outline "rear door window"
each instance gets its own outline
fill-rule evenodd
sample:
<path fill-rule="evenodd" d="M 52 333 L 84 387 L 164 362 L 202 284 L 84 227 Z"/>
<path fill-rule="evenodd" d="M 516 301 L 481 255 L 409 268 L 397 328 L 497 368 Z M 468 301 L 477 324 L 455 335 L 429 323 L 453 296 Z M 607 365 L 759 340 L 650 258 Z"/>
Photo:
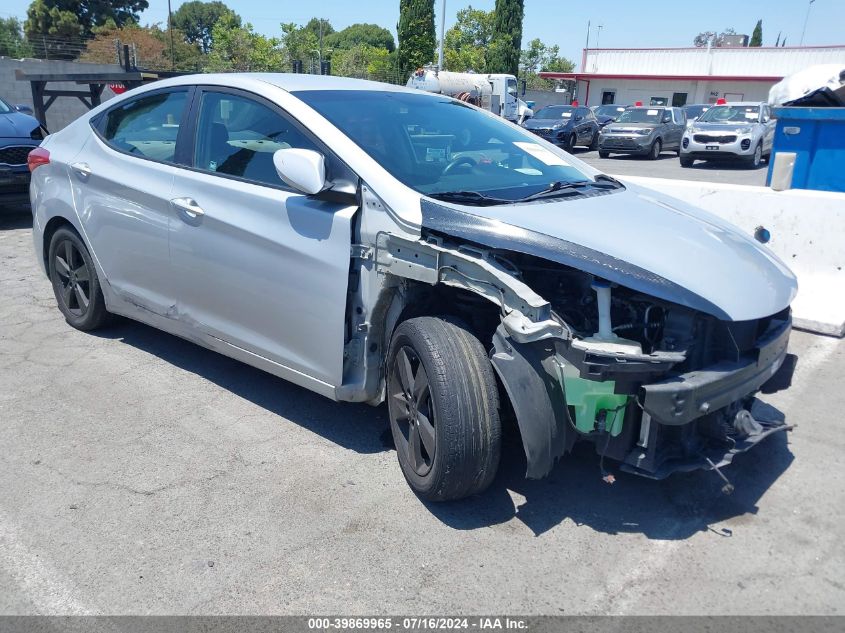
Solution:
<path fill-rule="evenodd" d="M 107 112 L 98 126 L 102 137 L 111 147 L 125 153 L 162 162 L 174 162 L 175 158 L 177 138 L 188 101 L 188 90 L 173 90 L 144 95 L 123 103 Z"/>
<path fill-rule="evenodd" d="M 279 149 L 296 148 L 320 151 L 314 142 L 290 119 L 271 107 L 248 97 L 227 92 L 208 91 L 203 91 L 200 104 L 193 161 L 193 166 L 198 169 L 279 187 L 285 186 L 277 174 L 272 155 Z"/>

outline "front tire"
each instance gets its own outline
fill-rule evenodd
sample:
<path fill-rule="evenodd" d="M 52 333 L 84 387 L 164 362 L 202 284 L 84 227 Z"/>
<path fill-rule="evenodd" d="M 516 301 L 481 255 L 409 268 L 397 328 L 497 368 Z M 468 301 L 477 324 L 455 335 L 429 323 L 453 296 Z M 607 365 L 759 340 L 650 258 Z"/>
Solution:
<path fill-rule="evenodd" d="M 569 153 L 573 153 L 577 142 L 577 137 L 575 133 L 571 133 L 567 141 L 567 150 Z"/>
<path fill-rule="evenodd" d="M 598 149 L 599 139 L 599 134 L 600 134 L 598 130 L 597 129 L 594 133 L 590 143 L 589 148 L 592 152 Z"/>
<path fill-rule="evenodd" d="M 501 446 L 501 428 L 497 386 L 491 363 L 480 341 L 461 325 L 437 317 L 420 317 L 405 321 L 398 326 L 392 338 L 387 365 L 387 396 L 390 425 L 401 469 L 410 487 L 422 498 L 432 501 L 460 499 L 483 491 L 490 485 L 498 468 Z"/>
<path fill-rule="evenodd" d="M 755 148 L 755 152 L 748 161 L 747 165 L 749 169 L 757 169 L 761 166 L 763 158 L 762 145 L 758 143 L 758 144 Z"/>
<path fill-rule="evenodd" d="M 682 156 L 681 158 L 680 156 L 680 166 L 683 168 L 688 168 L 692 167 L 694 163 L 694 159 Z"/>
<path fill-rule="evenodd" d="M 600 150 L 599 153 L 599 157 L 602 158 L 607 158 L 610 156 L 610 152 Z"/>
<path fill-rule="evenodd" d="M 657 138 L 652 145 L 649 150 L 648 157 L 649 160 L 656 160 L 659 158 L 662 151 L 662 142 Z"/>
<path fill-rule="evenodd" d="M 51 239 L 48 252 L 48 270 L 58 307 L 69 325 L 84 332 L 94 330 L 105 324 L 109 317 L 94 264 L 87 248 L 77 233 L 66 227 L 57 229 Z"/>

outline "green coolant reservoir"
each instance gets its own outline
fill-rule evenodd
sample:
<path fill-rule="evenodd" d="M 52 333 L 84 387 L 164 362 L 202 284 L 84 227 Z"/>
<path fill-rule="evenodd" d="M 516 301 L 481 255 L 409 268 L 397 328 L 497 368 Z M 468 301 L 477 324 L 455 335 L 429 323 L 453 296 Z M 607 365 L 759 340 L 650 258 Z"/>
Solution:
<path fill-rule="evenodd" d="M 625 411 L 629 396 L 614 393 L 615 381 L 598 382 L 581 378 L 576 368 L 559 358 L 555 364 L 558 369 L 558 378 L 563 385 L 565 390 L 567 405 L 575 408 L 575 425 L 579 432 L 588 433 L 596 430 L 596 419 L 602 410 L 606 411 L 605 429 L 613 436 L 619 435 L 623 426 Z"/>

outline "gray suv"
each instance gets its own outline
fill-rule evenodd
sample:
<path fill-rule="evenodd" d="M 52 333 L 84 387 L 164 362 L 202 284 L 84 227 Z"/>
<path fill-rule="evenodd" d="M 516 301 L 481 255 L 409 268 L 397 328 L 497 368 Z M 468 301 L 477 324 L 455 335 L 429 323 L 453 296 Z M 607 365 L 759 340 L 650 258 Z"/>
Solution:
<path fill-rule="evenodd" d="M 671 107 L 637 107 L 627 109 L 617 120 L 602 129 L 598 142 L 599 155 L 604 159 L 612 153 L 619 153 L 643 155 L 656 160 L 663 151 L 670 150 L 680 152 L 681 141 L 686 124 L 686 116 L 681 108 Z"/>

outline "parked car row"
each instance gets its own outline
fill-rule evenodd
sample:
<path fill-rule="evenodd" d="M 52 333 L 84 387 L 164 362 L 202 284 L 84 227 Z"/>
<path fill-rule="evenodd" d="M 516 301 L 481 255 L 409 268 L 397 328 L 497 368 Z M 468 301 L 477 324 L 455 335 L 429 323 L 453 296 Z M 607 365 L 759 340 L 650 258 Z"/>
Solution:
<path fill-rule="evenodd" d="M 665 151 L 676 152 L 682 167 L 691 167 L 696 160 L 711 161 L 734 161 L 756 169 L 770 155 L 775 126 L 771 111 L 767 104 L 758 102 L 692 104 L 684 107 L 603 105 L 590 108 L 582 106 L 551 105 L 538 110 L 533 118 L 522 124 L 525 128 L 570 152 L 579 145 L 597 151 L 603 159 L 616 154 L 640 155 L 655 160 Z"/>
<path fill-rule="evenodd" d="M 11 105 L 0 98 L 0 210 L 8 206 L 12 206 L 27 202 L 29 198 L 30 173 L 27 166 L 27 157 L 30 151 L 41 143 L 47 132 L 31 114 L 31 109 L 24 105 Z"/>

